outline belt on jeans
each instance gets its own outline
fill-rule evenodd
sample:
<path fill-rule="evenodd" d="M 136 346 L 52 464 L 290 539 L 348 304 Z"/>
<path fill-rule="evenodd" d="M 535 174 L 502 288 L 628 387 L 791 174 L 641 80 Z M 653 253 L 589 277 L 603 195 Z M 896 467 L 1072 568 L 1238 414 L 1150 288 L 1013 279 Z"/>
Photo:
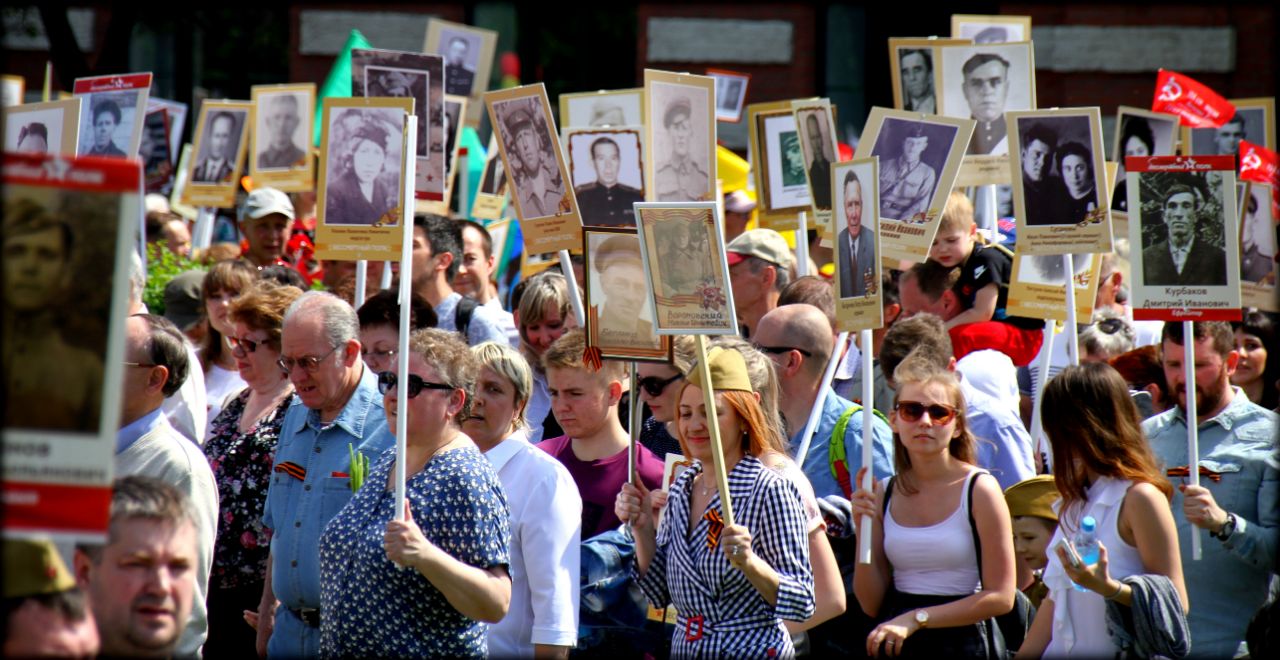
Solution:
<path fill-rule="evenodd" d="M 320 626 L 320 610 L 312 608 L 291 608 L 287 608 L 304 623 L 310 627 L 317 628 Z"/>

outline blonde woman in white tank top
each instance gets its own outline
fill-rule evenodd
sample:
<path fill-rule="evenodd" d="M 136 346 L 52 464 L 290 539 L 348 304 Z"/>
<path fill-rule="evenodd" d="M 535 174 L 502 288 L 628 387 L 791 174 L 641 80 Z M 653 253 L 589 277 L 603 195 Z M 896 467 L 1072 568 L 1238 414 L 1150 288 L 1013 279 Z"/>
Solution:
<path fill-rule="evenodd" d="M 888 492 L 878 483 L 872 492 L 860 488 L 853 496 L 855 518 L 873 517 L 872 565 L 859 565 L 855 571 L 855 593 L 865 614 L 881 622 L 866 639 L 867 654 L 912 657 L 991 657 L 995 652 L 988 629 L 993 618 L 1012 610 L 1015 594 L 1011 519 L 997 480 L 974 466 L 974 441 L 964 418 L 965 403 L 954 375 L 929 369 L 920 359 L 908 358 L 895 372 L 898 394 L 891 425 L 894 431 L 896 474 Z M 974 547 L 974 528 L 980 547 Z"/>
<path fill-rule="evenodd" d="M 1043 579 L 1051 590 L 1039 609 L 1017 657 L 1112 657 L 1121 651 L 1109 636 L 1106 623 L 1106 599 L 1132 606 L 1132 590 L 1121 578 L 1144 574 L 1166 575 L 1178 591 L 1184 613 L 1189 609 L 1174 522 L 1169 504 L 1172 488 L 1161 472 L 1141 430 L 1140 421 L 1123 378 L 1105 362 L 1068 367 L 1047 384 L 1042 403 L 1042 419 L 1054 453 L 1055 484 L 1063 499 L 1058 505 L 1060 524 L 1050 546 L 1058 557 L 1051 557 Z M 1073 568 L 1065 551 L 1055 548 L 1059 538 L 1073 539 L 1085 514 L 1095 517 L 1100 548 L 1098 563 L 1090 567 Z M 1087 590 L 1074 589 L 1073 582 Z"/>

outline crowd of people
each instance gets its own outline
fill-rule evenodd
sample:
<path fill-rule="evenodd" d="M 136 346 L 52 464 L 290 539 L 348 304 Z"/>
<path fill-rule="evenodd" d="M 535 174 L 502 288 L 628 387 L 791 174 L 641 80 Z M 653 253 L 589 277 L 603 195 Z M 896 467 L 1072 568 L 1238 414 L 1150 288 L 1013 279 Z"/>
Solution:
<path fill-rule="evenodd" d="M 1042 347 L 1044 322 L 1007 314 L 1011 257 L 979 236 L 968 197 L 952 194 L 928 260 L 880 277 L 885 324 L 866 346 L 836 333 L 833 284 L 822 276 L 798 276 L 795 254 L 772 229 L 740 229 L 725 246 L 742 336 L 712 338 L 702 366 L 692 337 L 674 337 L 671 363 L 639 363 L 634 385 L 620 361 L 593 362 L 574 311 L 584 273 L 546 269 L 499 295 L 493 241 L 483 224 L 434 216 L 414 217 L 412 280 L 371 272 L 362 297 L 343 263 L 313 263 L 289 251 L 311 224 L 294 212 L 314 201 L 259 187 L 240 211 L 244 244 L 202 250 L 204 265 L 166 283 L 162 315 L 147 310 L 140 262 L 132 274 L 109 534 L 105 544 L 63 548 L 41 541 L 5 541 L 6 655 L 358 657 L 560 657 L 622 653 L 625 657 L 960 656 L 1265 656 L 1277 650 L 1277 553 L 1280 542 L 1279 359 L 1274 316 L 1249 309 L 1240 322 L 1196 322 L 1189 337 L 1178 323 L 1134 322 L 1122 258 L 1103 254 L 1093 318 L 1079 325 L 1078 366 L 1061 345 Z M 148 223 L 155 250 L 189 251 L 189 227 L 159 208 Z M 1188 457 L 1186 409 L 1194 394 L 1200 454 Z M 863 351 L 872 353 L 872 401 L 860 401 Z M 398 371 L 401 313 L 409 313 L 407 371 Z M 858 531 L 870 520 L 870 564 L 858 564 Z M 396 469 L 405 473 L 405 510 L 395 510 Z M 1195 386 L 1184 381 L 1187 341 L 1194 356 Z M 1077 543 L 1086 528 L 1096 535 L 1096 557 Z M 1031 435 L 1037 389 L 1043 439 Z M 404 455 L 394 449 L 401 416 L 406 428 Z M 399 286 L 412 287 L 408 310 L 397 304 Z M 713 457 L 712 423 L 722 441 L 723 457 Z M 1201 535 L 1203 556 L 1192 558 L 1191 534 Z M 871 464 L 862 463 L 864 437 L 871 440 Z"/>

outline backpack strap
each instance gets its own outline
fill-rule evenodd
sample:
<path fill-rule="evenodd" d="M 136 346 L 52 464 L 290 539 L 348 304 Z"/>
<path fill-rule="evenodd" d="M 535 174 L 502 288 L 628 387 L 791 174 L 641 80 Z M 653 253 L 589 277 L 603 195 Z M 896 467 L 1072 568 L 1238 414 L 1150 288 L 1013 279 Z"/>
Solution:
<path fill-rule="evenodd" d="M 828 452 L 829 468 L 833 477 L 838 483 L 847 499 L 851 499 L 853 490 L 852 477 L 845 445 L 845 439 L 848 426 L 854 414 L 863 411 L 863 406 L 854 402 L 851 407 L 847 409 L 838 417 L 828 444 Z M 888 424 L 888 420 L 879 410 L 873 409 L 873 414 Z"/>
<path fill-rule="evenodd" d="M 973 494 L 978 479 L 981 475 L 989 473 L 983 471 L 979 471 L 971 475 L 967 489 L 967 495 L 968 519 L 971 531 L 973 547 L 974 547 L 980 581 L 981 582 L 983 576 L 982 547 L 973 511 Z"/>
<path fill-rule="evenodd" d="M 465 296 L 460 299 L 458 304 L 455 309 L 455 328 L 463 337 L 464 341 L 467 341 L 469 326 L 474 312 L 479 303 L 475 300 Z"/>

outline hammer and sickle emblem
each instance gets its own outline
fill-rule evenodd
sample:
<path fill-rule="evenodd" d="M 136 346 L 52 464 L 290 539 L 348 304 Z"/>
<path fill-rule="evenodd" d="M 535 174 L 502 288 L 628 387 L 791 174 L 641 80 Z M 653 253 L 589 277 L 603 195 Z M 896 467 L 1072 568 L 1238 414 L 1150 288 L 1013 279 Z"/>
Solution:
<path fill-rule="evenodd" d="M 1160 93 L 1160 100 L 1167 102 L 1175 101 L 1182 96 L 1182 89 L 1174 77 L 1170 77 L 1162 87 Z"/>

